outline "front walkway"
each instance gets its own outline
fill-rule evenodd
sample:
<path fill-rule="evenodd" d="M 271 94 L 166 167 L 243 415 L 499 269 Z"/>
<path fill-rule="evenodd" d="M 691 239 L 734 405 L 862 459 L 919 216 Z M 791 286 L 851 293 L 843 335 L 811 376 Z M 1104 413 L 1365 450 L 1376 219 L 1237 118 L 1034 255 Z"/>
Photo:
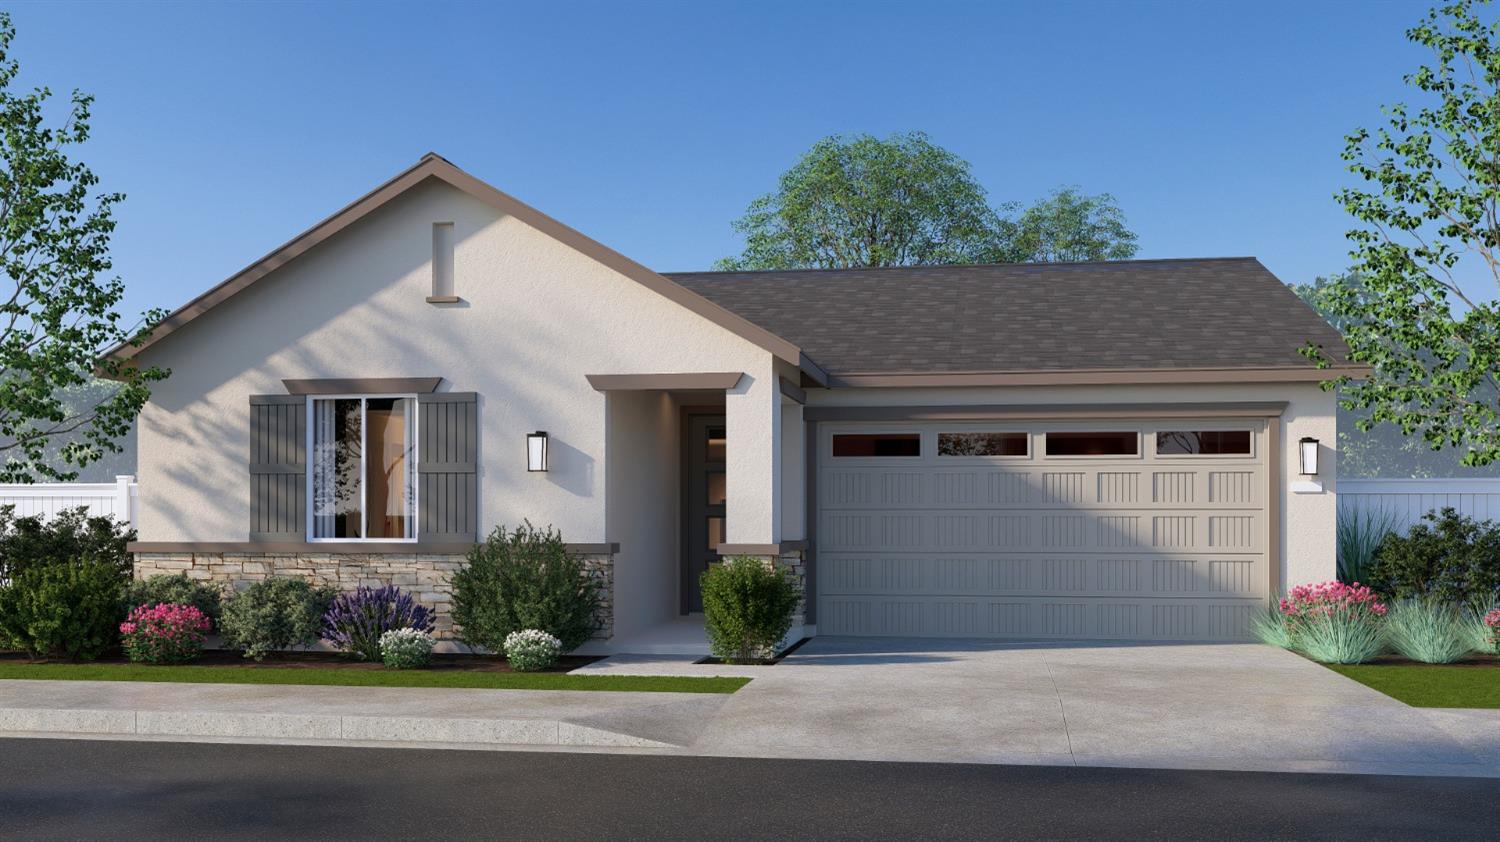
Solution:
<path fill-rule="evenodd" d="M 1287 652 L 1258 645 L 1001 644 L 989 642 L 816 638 L 776 666 L 734 667 L 695 664 L 686 656 L 618 656 L 581 668 L 588 673 L 750 675 L 755 680 L 734 695 L 608 692 L 156 684 L 119 682 L 0 681 L 0 735 L 32 735 L 498 748 L 506 746 L 727 756 L 1493 776 L 1500 777 L 1500 711 L 1449 711 L 1412 708 Z"/>

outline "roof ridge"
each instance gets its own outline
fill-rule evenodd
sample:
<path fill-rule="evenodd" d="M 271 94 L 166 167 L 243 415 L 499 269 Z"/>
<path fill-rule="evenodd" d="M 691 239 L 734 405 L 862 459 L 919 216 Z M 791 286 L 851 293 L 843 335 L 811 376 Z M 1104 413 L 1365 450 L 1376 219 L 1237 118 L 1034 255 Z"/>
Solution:
<path fill-rule="evenodd" d="M 943 264 L 928 264 L 905 266 L 863 267 L 825 267 L 786 269 L 664 271 L 658 273 L 667 276 L 698 275 L 721 275 L 845 272 L 888 272 L 943 269 L 976 269 L 1000 267 L 1035 267 L 1044 268 L 1086 266 L 1090 267 L 1119 266 L 1162 263 L 1190 263 L 1258 261 L 1257 256 L 1241 256 L 1196 257 L 1188 258 L 1154 258 L 1088 261 L 1055 261 Z"/>

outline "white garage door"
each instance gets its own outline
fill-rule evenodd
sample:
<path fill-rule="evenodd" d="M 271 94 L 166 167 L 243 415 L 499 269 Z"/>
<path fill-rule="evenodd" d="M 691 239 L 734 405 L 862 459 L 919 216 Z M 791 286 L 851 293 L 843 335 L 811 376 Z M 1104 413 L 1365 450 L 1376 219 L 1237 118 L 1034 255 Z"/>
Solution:
<path fill-rule="evenodd" d="M 822 634 L 1186 640 L 1244 639 L 1252 615 L 1264 606 L 1269 590 L 1265 420 L 1208 421 L 1017 423 L 819 424 L 817 545 L 818 629 Z"/>

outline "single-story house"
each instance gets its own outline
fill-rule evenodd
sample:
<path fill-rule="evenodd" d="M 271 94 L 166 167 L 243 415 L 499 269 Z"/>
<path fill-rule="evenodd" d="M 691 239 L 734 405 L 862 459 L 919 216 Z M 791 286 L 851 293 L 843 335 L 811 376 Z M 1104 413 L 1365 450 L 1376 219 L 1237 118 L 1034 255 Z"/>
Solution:
<path fill-rule="evenodd" d="M 792 634 L 1199 640 L 1242 639 L 1251 616 L 1288 585 L 1334 578 L 1336 400 L 1319 383 L 1339 373 L 1359 374 L 1338 335 L 1254 258 L 752 272 L 657 273 L 431 155 L 171 314 L 143 346 L 116 348 L 114 355 L 172 369 L 140 415 L 137 575 L 169 570 L 231 583 L 288 573 L 342 586 L 395 582 L 439 609 L 449 632 L 447 579 L 476 540 L 498 525 L 554 525 L 588 562 L 609 605 L 593 648 L 607 652 L 702 647 L 699 573 L 731 553 L 762 557 L 794 570 L 807 596 Z M 1320 372 L 1298 349 L 1320 344 L 1337 364 Z"/>

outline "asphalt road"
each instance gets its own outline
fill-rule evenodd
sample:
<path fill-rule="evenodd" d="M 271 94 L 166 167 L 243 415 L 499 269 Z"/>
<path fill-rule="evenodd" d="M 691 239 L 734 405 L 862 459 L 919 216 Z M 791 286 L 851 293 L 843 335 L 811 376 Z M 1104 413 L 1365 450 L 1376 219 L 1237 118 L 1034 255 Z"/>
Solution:
<path fill-rule="evenodd" d="M 1267 839 L 1500 838 L 1500 781 L 1485 779 L 1303 775 L 1041 767 L 695 758 L 630 755 L 342 748 L 150 742 L 0 739 L 0 839 L 419 839 L 443 842 L 473 838 L 536 839 L 933 838 L 938 839 L 1075 838 Z"/>

